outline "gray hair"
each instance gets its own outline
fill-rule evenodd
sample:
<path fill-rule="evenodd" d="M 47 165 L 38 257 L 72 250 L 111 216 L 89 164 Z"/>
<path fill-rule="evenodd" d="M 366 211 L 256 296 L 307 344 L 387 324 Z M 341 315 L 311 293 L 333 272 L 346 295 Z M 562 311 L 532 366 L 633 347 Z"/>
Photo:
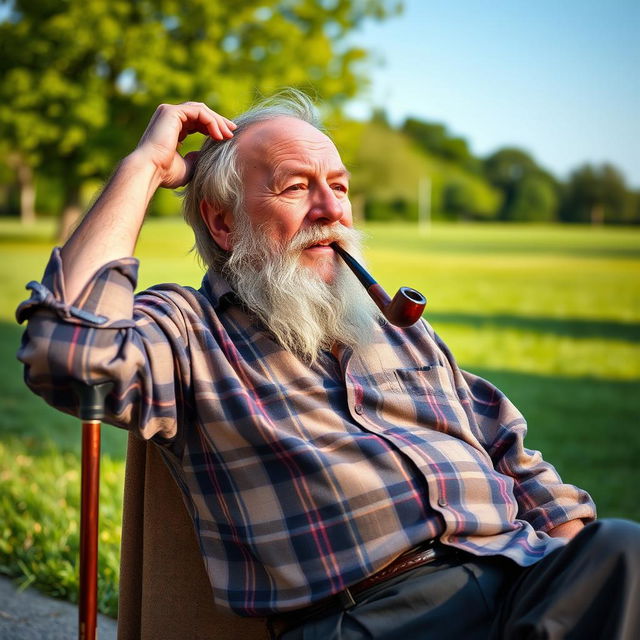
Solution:
<path fill-rule="evenodd" d="M 220 248 L 212 238 L 200 212 L 200 204 L 204 199 L 214 207 L 231 211 L 234 217 L 241 216 L 243 211 L 243 188 L 241 171 L 237 161 L 237 146 L 239 137 L 247 128 L 256 123 L 279 117 L 292 117 L 304 121 L 322 131 L 322 127 L 318 113 L 310 98 L 306 94 L 294 89 L 287 89 L 257 103 L 247 111 L 232 119 L 237 126 L 232 138 L 220 141 L 207 138 L 202 146 L 191 181 L 184 190 L 183 214 L 186 221 L 193 229 L 195 240 L 194 247 L 204 265 L 220 271 L 227 259 L 227 252 Z"/>

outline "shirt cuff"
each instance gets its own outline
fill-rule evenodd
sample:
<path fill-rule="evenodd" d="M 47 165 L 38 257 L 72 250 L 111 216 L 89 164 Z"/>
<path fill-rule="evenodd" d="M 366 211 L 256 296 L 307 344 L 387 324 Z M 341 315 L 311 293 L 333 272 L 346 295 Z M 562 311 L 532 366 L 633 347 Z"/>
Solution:
<path fill-rule="evenodd" d="M 573 520 L 582 520 L 586 523 L 590 522 L 597 517 L 595 504 L 587 492 L 571 485 L 563 485 L 565 492 L 574 495 L 565 495 L 557 497 L 552 503 L 539 507 L 530 510 L 523 518 L 529 522 L 534 529 L 547 532 L 560 525 Z"/>
<path fill-rule="evenodd" d="M 29 319 L 35 312 L 44 309 L 49 310 L 68 323 L 105 328 L 121 328 L 135 326 L 132 319 L 133 307 L 133 293 L 137 284 L 139 261 L 134 258 L 124 258 L 110 262 L 102 266 L 91 278 L 73 304 L 66 301 L 63 269 L 60 250 L 57 246 L 53 251 L 41 282 L 31 281 L 25 286 L 32 292 L 30 298 L 20 303 L 16 311 L 16 318 L 19 324 Z"/>

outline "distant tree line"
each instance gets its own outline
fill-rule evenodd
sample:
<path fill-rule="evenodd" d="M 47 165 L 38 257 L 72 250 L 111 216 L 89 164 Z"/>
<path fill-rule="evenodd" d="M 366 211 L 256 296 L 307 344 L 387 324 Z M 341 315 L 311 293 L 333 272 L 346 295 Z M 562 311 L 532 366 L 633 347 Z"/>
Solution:
<path fill-rule="evenodd" d="M 594 165 L 585 164 L 575 169 L 564 183 L 539 165 L 529 153 L 514 147 L 503 148 L 484 158 L 474 157 L 465 140 L 451 135 L 444 125 L 408 118 L 400 130 L 413 140 L 423 152 L 443 159 L 483 178 L 500 192 L 501 199 L 492 216 L 496 221 L 510 221 L 577 222 L 597 224 L 640 224 L 640 192 L 627 187 L 623 174 L 611 164 Z M 463 216 L 487 218 L 486 212 L 476 213 L 482 208 L 471 189 L 454 181 L 446 185 L 441 208 L 444 215 L 458 217 Z"/>

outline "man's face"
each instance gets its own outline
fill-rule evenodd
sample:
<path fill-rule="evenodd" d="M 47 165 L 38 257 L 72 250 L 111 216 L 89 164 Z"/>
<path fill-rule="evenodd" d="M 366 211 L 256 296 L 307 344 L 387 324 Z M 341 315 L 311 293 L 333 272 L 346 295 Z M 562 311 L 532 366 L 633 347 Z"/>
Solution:
<path fill-rule="evenodd" d="M 352 226 L 352 216 L 348 193 L 348 174 L 335 147 L 329 138 L 309 124 L 294 118 L 281 117 L 251 126 L 238 140 L 238 157 L 244 185 L 244 206 L 253 228 L 265 230 L 266 242 L 284 249 L 298 232 L 313 226 L 326 226 L 328 230 L 335 225 Z M 326 242 L 303 248 L 300 259 L 301 264 L 316 271 L 325 282 L 331 282 L 335 278 L 338 257 Z"/>

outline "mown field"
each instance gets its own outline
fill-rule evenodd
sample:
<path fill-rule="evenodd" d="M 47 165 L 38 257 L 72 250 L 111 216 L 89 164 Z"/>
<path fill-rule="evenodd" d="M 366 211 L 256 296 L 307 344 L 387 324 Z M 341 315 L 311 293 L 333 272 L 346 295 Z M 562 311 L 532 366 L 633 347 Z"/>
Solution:
<path fill-rule="evenodd" d="M 367 257 L 372 274 L 392 293 L 403 284 L 420 289 L 429 299 L 426 316 L 452 349 L 461 365 L 493 381 L 513 399 L 529 419 L 529 447 L 542 449 L 568 481 L 584 486 L 595 497 L 601 516 L 618 516 L 640 520 L 638 456 L 640 452 L 640 230 L 529 226 L 435 225 L 423 236 L 411 225 L 368 225 Z M 55 595 L 75 600 L 79 475 L 79 423 L 51 409 L 24 388 L 21 370 L 14 356 L 22 333 L 12 317 L 16 304 L 25 297 L 24 283 L 40 276 L 50 252 L 53 227 L 44 223 L 27 232 L 12 221 L 0 221 L 0 353 L 2 357 L 0 413 L 0 572 Z M 125 436 L 109 426 L 103 429 L 100 570 L 100 610 L 115 615 L 117 603 L 118 550 Z M 202 272 L 190 252 L 191 232 L 178 220 L 152 220 L 145 226 L 137 251 L 141 261 L 141 287 L 169 280 L 197 286 Z"/>

